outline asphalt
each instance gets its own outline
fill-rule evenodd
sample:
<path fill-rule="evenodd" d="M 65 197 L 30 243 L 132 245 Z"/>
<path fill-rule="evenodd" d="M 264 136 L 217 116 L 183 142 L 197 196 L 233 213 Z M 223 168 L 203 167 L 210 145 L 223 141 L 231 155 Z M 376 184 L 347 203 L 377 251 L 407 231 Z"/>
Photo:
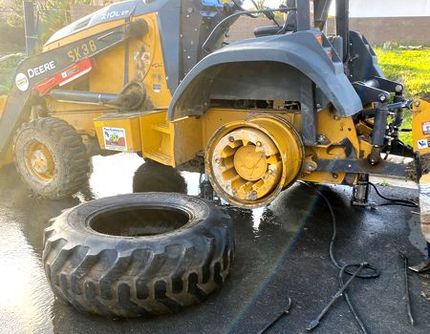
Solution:
<path fill-rule="evenodd" d="M 304 185 L 297 184 L 285 192 L 266 209 L 247 211 L 224 207 L 234 218 L 236 234 L 236 256 L 232 271 L 224 287 L 202 304 L 171 315 L 149 319 L 111 320 L 80 313 L 57 300 L 52 293 L 44 275 L 41 260 L 43 245 L 42 232 L 51 218 L 56 216 L 63 210 L 83 201 L 131 191 L 131 180 L 134 170 L 143 162 L 136 156 L 123 154 L 109 157 L 97 157 L 93 159 L 94 171 L 88 188 L 83 190 L 76 198 L 53 202 L 30 197 L 13 169 L 8 167 L 0 172 L 0 333 L 256 333 L 287 306 L 288 297 L 292 300 L 291 312 L 272 327 L 268 333 L 306 333 L 305 329 L 335 293 L 338 287 L 337 277 L 338 271 L 331 263 L 328 254 L 328 247 L 332 234 L 332 221 L 326 204 L 316 192 Z M 345 187 L 321 187 L 320 189 L 331 202 L 336 215 L 338 236 L 335 246 L 335 255 L 342 264 L 367 261 L 382 271 L 378 279 L 356 279 L 349 288 L 350 296 L 369 333 L 430 333 L 430 302 L 426 300 L 423 289 L 429 278 L 410 273 L 411 299 L 416 326 L 412 327 L 408 322 L 403 281 L 403 265 L 398 251 L 406 252 L 412 264 L 422 260 L 425 246 L 419 231 L 419 217 L 415 209 L 400 207 L 379 207 L 373 210 L 351 207 L 349 202 L 351 191 Z M 314 333 L 360 333 L 344 300 L 339 298 Z M 383 186 L 382 191 L 388 196 L 417 199 L 417 190 Z M 197 175 L 186 174 L 191 195 L 197 192 Z"/>

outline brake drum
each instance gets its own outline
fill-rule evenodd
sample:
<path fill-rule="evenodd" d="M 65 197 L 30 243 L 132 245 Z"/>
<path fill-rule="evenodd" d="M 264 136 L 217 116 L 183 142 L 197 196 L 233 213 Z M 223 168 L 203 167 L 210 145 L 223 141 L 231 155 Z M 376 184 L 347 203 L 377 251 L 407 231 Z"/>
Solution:
<path fill-rule="evenodd" d="M 246 120 L 230 122 L 218 130 L 210 139 L 206 152 L 206 172 L 215 191 L 222 197 L 230 203 L 237 206 L 251 208 L 263 206 L 269 203 L 284 189 L 293 183 L 299 176 L 302 168 L 304 157 L 304 146 L 300 136 L 291 123 L 279 116 L 269 116 L 265 115 Z"/>

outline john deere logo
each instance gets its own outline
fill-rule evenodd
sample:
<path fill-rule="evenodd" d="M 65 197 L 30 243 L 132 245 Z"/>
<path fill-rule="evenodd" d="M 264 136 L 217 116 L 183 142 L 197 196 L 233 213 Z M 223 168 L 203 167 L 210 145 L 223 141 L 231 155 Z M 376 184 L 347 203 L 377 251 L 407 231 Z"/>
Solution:
<path fill-rule="evenodd" d="M 29 87 L 29 81 L 28 77 L 25 74 L 21 73 L 16 74 L 15 83 L 18 89 L 23 92 L 27 91 Z"/>

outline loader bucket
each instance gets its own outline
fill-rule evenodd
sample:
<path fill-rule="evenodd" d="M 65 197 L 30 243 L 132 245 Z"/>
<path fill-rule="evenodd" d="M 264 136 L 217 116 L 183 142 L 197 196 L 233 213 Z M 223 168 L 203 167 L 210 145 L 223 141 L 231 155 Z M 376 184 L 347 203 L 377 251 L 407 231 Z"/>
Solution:
<path fill-rule="evenodd" d="M 413 106 L 412 129 L 413 146 L 415 154 L 420 158 L 416 160 L 419 161 L 420 165 L 418 169 L 421 170 L 419 182 L 419 191 L 420 213 L 421 224 L 422 232 L 427 242 L 430 242 L 430 103 L 425 100 L 422 99 L 414 101 Z"/>

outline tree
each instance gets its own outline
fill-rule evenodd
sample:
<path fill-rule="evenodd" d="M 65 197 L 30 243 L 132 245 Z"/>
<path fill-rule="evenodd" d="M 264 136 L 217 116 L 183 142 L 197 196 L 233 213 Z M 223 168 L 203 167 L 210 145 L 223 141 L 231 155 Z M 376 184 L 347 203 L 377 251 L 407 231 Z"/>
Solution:
<path fill-rule="evenodd" d="M 262 10 L 266 8 L 266 0 L 254 0 L 255 4 L 258 9 L 258 10 Z"/>
<path fill-rule="evenodd" d="M 39 37 L 41 42 L 45 41 L 53 33 L 62 27 L 71 22 L 70 11 L 71 6 L 77 4 L 92 4 L 92 0 L 33 0 L 35 7 L 39 31 Z M 6 15 L 6 20 L 8 25 L 21 28 L 24 26 L 23 7 L 23 0 L 12 1 L 0 0 L 0 7 Z"/>
<path fill-rule="evenodd" d="M 33 0 L 35 7 L 36 13 L 40 23 L 51 23 L 55 26 L 57 22 L 61 22 L 61 26 L 70 22 L 70 7 L 75 4 L 91 4 L 93 0 Z M 23 12 L 23 1 L 19 0 L 15 1 L 0 0 L 0 7 L 6 15 L 7 23 L 12 26 L 19 27 L 23 27 L 24 23 Z"/>

